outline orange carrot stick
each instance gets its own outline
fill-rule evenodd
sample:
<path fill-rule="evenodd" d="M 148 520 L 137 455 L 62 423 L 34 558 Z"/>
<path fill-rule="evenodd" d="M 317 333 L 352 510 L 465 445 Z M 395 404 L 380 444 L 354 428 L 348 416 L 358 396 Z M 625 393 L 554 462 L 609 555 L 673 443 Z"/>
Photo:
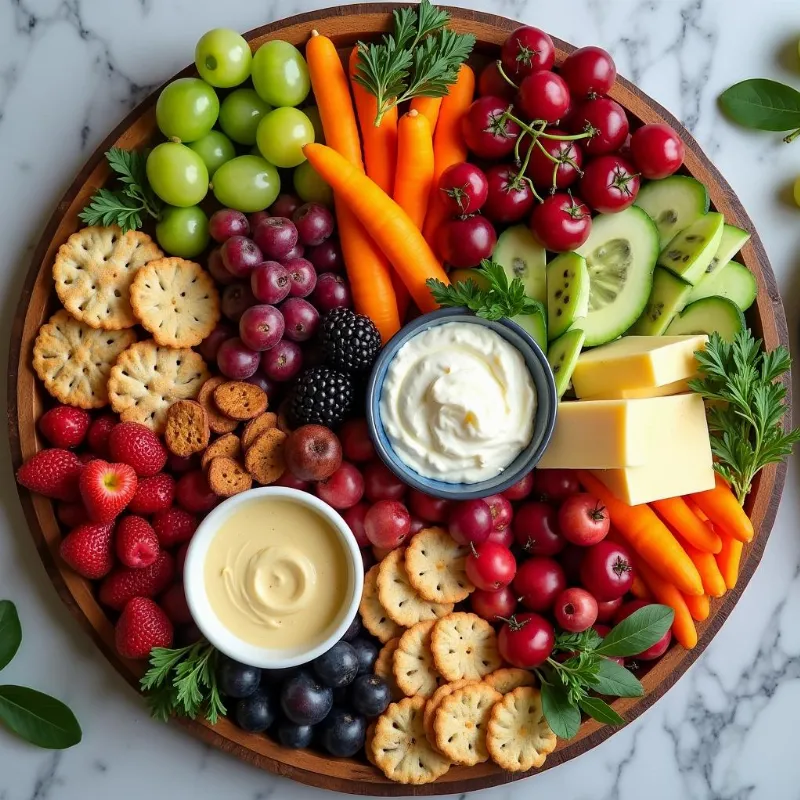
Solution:
<path fill-rule="evenodd" d="M 637 570 L 635 564 L 634 569 L 634 573 L 633 582 L 630 589 L 631 594 L 639 600 L 653 601 L 653 596 L 649 588 L 641 575 Z"/>
<path fill-rule="evenodd" d="M 648 565 L 639 561 L 638 567 L 644 579 L 658 602 L 673 608 L 675 615 L 672 627 L 673 634 L 678 642 L 687 649 L 692 649 L 697 643 L 697 632 L 690 612 L 683 594 L 672 584 L 665 580 Z"/>
<path fill-rule="evenodd" d="M 705 522 L 709 521 L 707 516 L 697 505 L 691 497 L 687 495 L 683 498 L 685 502 L 690 509 L 701 521 Z M 713 525 L 709 525 L 713 529 Z"/>
<path fill-rule="evenodd" d="M 380 124 L 376 126 L 374 122 L 377 112 L 377 98 L 359 83 L 354 80 L 357 71 L 358 55 L 358 46 L 352 49 L 349 61 L 350 80 L 360 129 L 367 175 L 372 178 L 388 195 L 392 195 L 397 157 L 398 115 L 397 106 L 394 106 L 383 115 Z"/>
<path fill-rule="evenodd" d="M 370 317 L 378 328 L 385 342 L 400 329 L 400 320 L 388 262 L 360 222 L 343 201 L 335 196 L 338 232 L 356 310 Z M 354 169 L 363 172 L 363 164 L 357 123 L 350 94 L 349 83 L 335 46 L 330 39 L 314 31 L 306 47 L 306 56 L 312 85 L 328 145 L 343 157 Z"/>
<path fill-rule="evenodd" d="M 754 535 L 753 525 L 728 485 L 719 475 L 715 474 L 716 485 L 714 489 L 692 494 L 691 497 L 697 505 L 708 517 L 712 523 L 726 533 L 738 540 L 746 543 L 751 541 Z"/>
<path fill-rule="evenodd" d="M 706 595 L 696 596 L 684 595 L 683 598 L 693 620 L 701 622 L 708 618 L 710 611 L 710 598 Z"/>
<path fill-rule="evenodd" d="M 446 168 L 456 163 L 466 160 L 467 150 L 461 130 L 462 118 L 473 100 L 475 85 L 475 77 L 471 68 L 464 64 L 460 69 L 457 82 L 450 86 L 448 95 L 443 98 L 434 137 L 434 175 L 431 190 L 431 196 L 423 229 L 424 236 L 433 250 L 437 250 L 436 243 L 441 225 L 447 217 L 445 205 L 439 199 L 437 186 L 439 178 Z"/>
<path fill-rule="evenodd" d="M 640 557 L 640 561 L 644 561 L 665 580 L 672 583 L 685 594 L 703 595 L 702 581 L 694 564 L 669 530 L 648 505 L 628 506 L 613 495 L 604 484 L 588 471 L 578 470 L 578 478 L 585 488 L 603 502 L 609 512 L 613 526 Z"/>
<path fill-rule="evenodd" d="M 701 578 L 704 592 L 712 597 L 720 597 L 726 592 L 726 584 L 718 565 L 714 554 L 701 551 L 676 533 L 676 538 L 697 568 Z M 722 548 L 722 538 L 720 542 Z"/>
<path fill-rule="evenodd" d="M 715 556 L 717 564 L 725 582 L 726 587 L 731 591 L 736 585 L 738 578 L 743 547 L 742 542 L 727 535 L 722 535 L 722 550 Z"/>
<path fill-rule="evenodd" d="M 431 133 L 435 132 L 442 102 L 442 98 L 418 96 L 412 99 L 410 105 L 410 110 L 418 112 L 427 118 L 430 126 Z"/>
<path fill-rule="evenodd" d="M 416 304 L 423 311 L 431 311 L 438 307 L 425 281 L 435 278 L 445 283 L 449 283 L 446 273 L 420 232 L 406 213 L 370 179 L 350 164 L 334 150 L 324 145 L 310 144 L 304 147 L 304 153 L 313 167 L 332 187 L 336 196 L 350 209 L 367 229 L 371 237 L 384 253 L 405 284 Z"/>
<path fill-rule="evenodd" d="M 681 497 L 675 497 L 651 502 L 650 505 L 655 509 L 659 516 L 667 522 L 677 531 L 683 535 L 686 540 L 700 550 L 712 553 L 718 553 L 722 545 L 720 537 L 695 515 Z"/>

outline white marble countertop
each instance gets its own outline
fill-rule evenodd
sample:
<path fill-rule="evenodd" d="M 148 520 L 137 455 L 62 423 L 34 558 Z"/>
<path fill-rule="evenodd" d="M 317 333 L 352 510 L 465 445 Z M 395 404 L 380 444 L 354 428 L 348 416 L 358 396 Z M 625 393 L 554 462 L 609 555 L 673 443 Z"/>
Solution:
<path fill-rule="evenodd" d="M 134 104 L 192 59 L 195 41 L 207 29 L 218 26 L 247 30 L 278 18 L 330 4 L 324 0 L 224 0 L 4 0 L 0 5 L 0 322 L 0 363 L 6 364 L 10 325 L 32 248 L 55 204 L 89 154 Z M 790 467 L 785 496 L 761 566 L 721 632 L 687 675 L 645 716 L 578 760 L 521 783 L 480 793 L 482 800 L 537 796 L 581 800 L 678 800 L 785 800 L 800 798 L 800 764 L 795 723 L 800 706 L 800 506 L 797 469 Z M 668 108 L 689 127 L 739 195 L 758 228 L 776 271 L 793 338 L 798 325 L 797 297 L 800 290 L 800 211 L 786 201 L 786 188 L 800 171 L 800 144 L 782 146 L 779 135 L 750 133 L 731 127 L 717 112 L 715 98 L 723 88 L 744 77 L 772 77 L 800 84 L 796 44 L 800 34 L 800 10 L 796 0 L 586 0 L 555 3 L 530 0 L 460 0 L 464 4 L 533 23 L 574 44 L 598 44 L 612 51 L 620 71 Z M 36 750 L 0 731 L 0 800 L 56 800 L 212 798 L 322 798 L 324 794 L 259 771 L 190 739 L 180 728 L 151 722 L 140 699 L 109 666 L 58 599 L 33 548 L 15 492 L 7 455 L 0 462 L 0 597 L 13 599 L 19 607 L 25 638 L 20 654 L 2 676 L 4 682 L 23 682 L 67 700 L 83 724 L 83 744 L 62 754 Z"/>

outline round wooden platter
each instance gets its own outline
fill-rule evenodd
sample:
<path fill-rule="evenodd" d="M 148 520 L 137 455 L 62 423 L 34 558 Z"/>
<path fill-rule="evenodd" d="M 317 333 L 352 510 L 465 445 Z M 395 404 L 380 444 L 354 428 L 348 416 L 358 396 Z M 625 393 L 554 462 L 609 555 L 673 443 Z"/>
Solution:
<path fill-rule="evenodd" d="M 50 273 L 57 248 L 81 225 L 77 214 L 109 176 L 103 153 L 113 145 L 132 150 L 147 144 L 156 133 L 154 114 L 156 93 L 136 108 L 103 142 L 79 174 L 56 209 L 34 253 L 14 321 L 8 371 L 9 435 L 15 469 L 42 446 L 35 426 L 46 399 L 31 367 L 32 346 L 38 329 L 58 305 Z M 363 762 L 347 759 L 331 759 L 312 751 L 284 749 L 268 738 L 245 733 L 224 719 L 212 728 L 204 722 L 184 720 L 180 722 L 196 737 L 263 769 L 314 786 L 356 794 L 394 796 L 462 793 L 512 781 L 525 775 L 505 773 L 491 763 L 471 768 L 454 768 L 433 784 L 415 787 L 390 783 L 380 772 Z M 610 94 L 641 122 L 665 121 L 679 131 L 686 145 L 685 171 L 707 185 L 713 205 L 730 222 L 754 233 L 740 257 L 758 279 L 758 298 L 748 315 L 748 323 L 769 349 L 789 342 L 785 318 L 774 276 L 764 248 L 739 200 L 690 135 L 671 114 L 621 77 Z M 711 617 L 699 626 L 699 644 L 690 653 L 676 645 L 643 676 L 644 697 L 616 701 L 614 707 L 629 722 L 641 714 L 676 682 L 705 648 L 726 619 L 756 569 L 774 521 L 785 478 L 785 466 L 767 468 L 758 479 L 747 505 L 757 533 L 754 542 L 745 549 L 738 586 L 718 601 L 712 601 Z M 121 659 L 115 651 L 113 624 L 94 598 L 91 584 L 73 573 L 58 557 L 60 533 L 51 502 L 20 488 L 19 493 L 30 531 L 57 591 L 119 673 L 136 689 L 144 664 Z M 269 39 L 286 39 L 302 49 L 313 28 L 332 37 L 340 48 L 350 48 L 357 40 L 373 38 L 390 28 L 392 4 L 362 4 L 304 14 L 254 30 L 246 35 L 253 49 Z M 476 61 L 496 56 L 496 48 L 519 23 L 497 16 L 452 7 L 453 28 L 477 35 Z M 611 736 L 616 729 L 588 720 L 573 741 L 562 742 L 546 763 L 546 769 L 574 758 Z M 574 48 L 556 40 L 558 64 Z M 180 74 L 192 74 L 192 67 Z"/>

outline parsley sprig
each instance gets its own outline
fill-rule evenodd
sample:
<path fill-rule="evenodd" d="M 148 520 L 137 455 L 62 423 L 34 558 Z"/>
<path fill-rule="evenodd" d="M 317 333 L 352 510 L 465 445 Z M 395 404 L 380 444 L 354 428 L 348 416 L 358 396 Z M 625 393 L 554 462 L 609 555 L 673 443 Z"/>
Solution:
<path fill-rule="evenodd" d="M 445 27 L 450 21 L 449 13 L 432 5 L 430 0 L 424 0 L 417 6 L 394 10 L 394 33 L 385 35 L 379 44 L 358 43 L 359 55 L 355 80 L 377 98 L 376 127 L 380 124 L 385 113 L 398 104 L 418 96 L 443 97 L 448 93 L 448 87 L 456 81 L 461 64 L 468 58 L 475 44 L 475 37 L 471 34 L 458 34 Z"/>
<path fill-rule="evenodd" d="M 768 464 L 781 461 L 790 455 L 793 445 L 800 440 L 800 427 L 785 431 L 782 422 L 785 411 L 786 386 L 779 380 L 789 369 L 792 364 L 788 350 L 781 345 L 769 353 L 764 350 L 762 340 L 754 338 L 748 328 L 738 333 L 730 343 L 715 333 L 711 335 L 705 349 L 696 352 L 700 377 L 689 382 L 690 388 L 707 400 L 707 415 L 716 470 L 730 484 L 740 503 L 744 502 L 757 473 Z"/>
<path fill-rule="evenodd" d="M 114 190 L 101 188 L 93 196 L 90 202 L 79 214 L 79 218 L 88 225 L 101 225 L 105 226 L 117 224 L 124 232 L 141 228 L 143 224 L 143 214 L 158 219 L 162 209 L 162 204 L 149 185 L 146 174 L 146 158 L 144 154 L 115 147 L 110 149 L 105 155 L 111 169 L 116 175 L 121 187 Z"/>
<path fill-rule="evenodd" d="M 141 680 L 140 685 L 148 694 L 148 701 L 152 717 L 165 721 L 172 715 L 196 718 L 201 712 L 211 724 L 215 724 L 220 716 L 226 713 L 216 681 L 217 650 L 204 639 L 182 648 L 154 648 L 150 654 L 150 668 Z"/>
<path fill-rule="evenodd" d="M 503 267 L 491 259 L 482 261 L 480 267 L 476 271 L 484 280 L 486 288 L 481 287 L 473 278 L 448 285 L 437 279 L 428 279 L 427 284 L 435 301 L 442 307 L 465 307 L 475 312 L 477 316 L 490 320 L 533 314 L 543 307 L 541 303 L 525 295 L 525 288 L 520 278 L 515 278 L 509 282 Z"/>

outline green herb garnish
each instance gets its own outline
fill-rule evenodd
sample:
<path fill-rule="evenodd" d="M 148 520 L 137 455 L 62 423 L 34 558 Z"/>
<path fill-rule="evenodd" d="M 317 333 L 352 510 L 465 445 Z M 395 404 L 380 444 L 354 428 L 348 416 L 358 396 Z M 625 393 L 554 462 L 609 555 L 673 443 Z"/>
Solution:
<path fill-rule="evenodd" d="M 719 97 L 720 105 L 729 118 L 745 127 L 769 131 L 791 131 L 783 140 L 788 143 L 800 136 L 800 92 L 790 86 L 768 79 L 749 79 L 738 83 L 725 90 Z"/>
<path fill-rule="evenodd" d="M 781 345 L 769 353 L 764 351 L 762 341 L 754 338 L 750 329 L 738 332 L 732 342 L 726 342 L 717 332 L 711 335 L 705 349 L 696 352 L 700 377 L 689 382 L 690 388 L 707 400 L 707 415 L 716 470 L 731 486 L 740 503 L 744 502 L 756 474 L 768 464 L 781 461 L 790 455 L 793 445 L 800 440 L 800 427 L 785 431 L 781 423 L 785 413 L 786 388 L 778 379 L 790 369 L 791 361 L 788 350 Z"/>
<path fill-rule="evenodd" d="M 213 724 L 226 712 L 216 681 L 217 650 L 204 639 L 182 648 L 154 648 L 150 654 L 150 668 L 140 681 L 141 688 L 149 693 L 148 700 L 152 717 L 165 721 L 172 715 L 194 719 L 202 712 L 206 720 Z"/>
<path fill-rule="evenodd" d="M 396 105 L 418 96 L 443 97 L 448 93 L 449 86 L 456 81 L 460 67 L 469 56 L 475 43 L 473 34 L 458 34 L 446 28 L 450 18 L 449 13 L 432 5 L 429 0 L 422 0 L 419 6 L 394 10 L 394 34 L 385 35 L 379 44 L 358 43 L 359 55 L 355 80 L 377 98 L 376 127 L 380 124 L 385 113 Z"/>
<path fill-rule="evenodd" d="M 144 214 L 159 220 L 162 204 L 149 185 L 146 174 L 146 158 L 144 154 L 115 147 L 106 152 L 106 158 L 112 171 L 118 176 L 118 181 L 122 184 L 121 188 L 114 190 L 101 188 L 93 196 L 90 202 L 77 216 L 88 225 L 117 225 L 125 232 L 142 228 Z"/>

